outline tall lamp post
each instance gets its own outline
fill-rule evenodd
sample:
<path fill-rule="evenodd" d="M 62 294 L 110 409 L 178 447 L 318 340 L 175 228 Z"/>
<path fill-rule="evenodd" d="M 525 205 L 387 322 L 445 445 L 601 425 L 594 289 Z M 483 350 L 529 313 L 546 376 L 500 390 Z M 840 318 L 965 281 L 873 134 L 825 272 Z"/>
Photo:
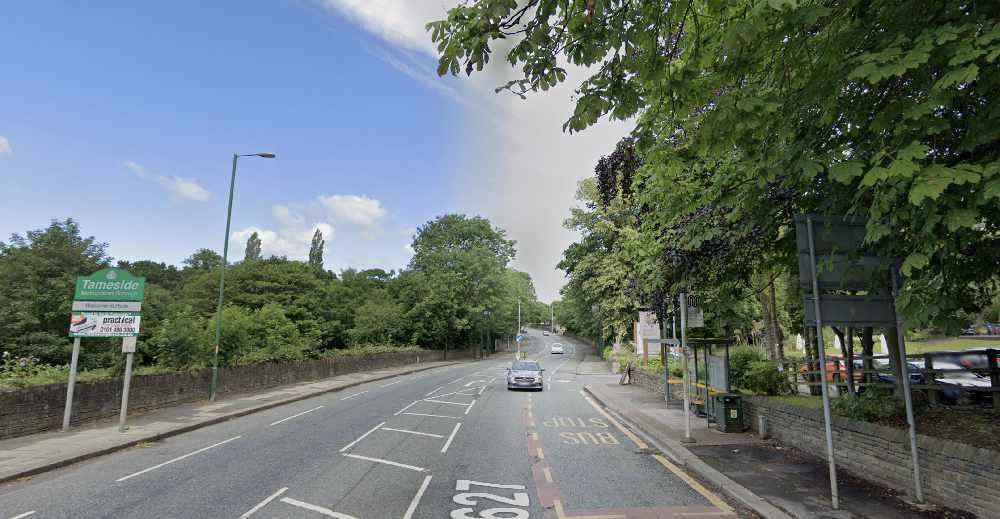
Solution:
<path fill-rule="evenodd" d="M 253 156 L 264 158 L 275 158 L 276 154 L 269 152 L 261 152 L 248 154 L 233 154 L 231 178 L 229 192 L 223 258 L 220 270 L 220 276 L 216 334 L 210 391 L 210 400 L 214 402 L 216 398 L 218 379 L 218 358 L 221 339 L 224 295 L 224 276 L 228 258 L 228 250 L 235 181 L 238 158 Z"/>

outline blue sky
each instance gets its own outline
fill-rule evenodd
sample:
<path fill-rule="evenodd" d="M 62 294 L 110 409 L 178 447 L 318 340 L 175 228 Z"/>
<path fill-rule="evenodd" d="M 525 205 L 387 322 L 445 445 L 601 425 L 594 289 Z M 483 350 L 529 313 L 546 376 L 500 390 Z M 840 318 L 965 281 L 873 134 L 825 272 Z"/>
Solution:
<path fill-rule="evenodd" d="M 618 129 L 571 141 L 558 128 L 570 108 L 565 99 L 536 100 L 535 108 L 495 96 L 491 89 L 505 71 L 468 80 L 435 77 L 433 49 L 421 26 L 445 11 L 441 0 L 304 0 L 263 2 L 15 2 L 4 6 L 0 34 L 4 57 L 0 77 L 0 237 L 45 226 L 51 219 L 73 217 L 85 231 L 108 243 L 115 258 L 147 258 L 176 263 L 201 246 L 221 250 L 231 154 L 274 150 L 278 159 L 240 159 L 231 243 L 232 258 L 240 259 L 247 234 L 257 230 L 264 239 L 264 252 L 304 258 L 313 229 L 320 228 L 327 236 L 326 267 L 337 270 L 347 267 L 400 268 L 409 260 L 407 247 L 415 227 L 441 213 L 481 213 L 505 228 L 521 244 L 518 267 L 531 272 L 544 300 L 554 297 L 562 278 L 553 268 L 559 253 L 573 237 L 558 226 L 567 213 L 576 180 L 590 174 L 595 157 L 610 150 Z M 543 164 L 566 164 L 560 152 L 580 159 L 578 166 L 553 168 Z"/>

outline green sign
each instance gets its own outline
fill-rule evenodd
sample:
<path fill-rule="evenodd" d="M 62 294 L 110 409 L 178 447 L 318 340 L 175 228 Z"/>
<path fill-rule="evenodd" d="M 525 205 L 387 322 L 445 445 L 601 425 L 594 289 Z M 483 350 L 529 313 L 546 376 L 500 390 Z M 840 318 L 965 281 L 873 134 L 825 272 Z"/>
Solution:
<path fill-rule="evenodd" d="M 87 276 L 78 277 L 74 297 L 75 301 L 143 301 L 146 278 L 134 276 L 124 269 L 114 268 L 106 268 Z"/>

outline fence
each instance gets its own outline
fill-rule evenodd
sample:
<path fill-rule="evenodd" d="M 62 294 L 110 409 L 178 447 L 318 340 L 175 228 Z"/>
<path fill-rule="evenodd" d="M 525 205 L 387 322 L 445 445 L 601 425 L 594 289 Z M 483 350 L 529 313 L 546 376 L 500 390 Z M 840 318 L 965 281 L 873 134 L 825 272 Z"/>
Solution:
<path fill-rule="evenodd" d="M 925 393 L 929 404 L 962 405 L 990 404 L 996 409 L 994 394 L 1000 392 L 1000 350 L 989 348 L 977 350 L 931 352 L 906 355 L 906 370 L 910 379 L 910 388 Z M 860 392 L 870 388 L 896 388 L 895 376 L 889 365 L 889 355 L 853 355 L 850 363 L 840 356 L 827 356 L 827 384 L 834 384 L 840 392 L 848 389 L 848 380 Z M 781 361 L 782 367 L 796 386 L 821 386 L 819 358 L 806 359 Z"/>

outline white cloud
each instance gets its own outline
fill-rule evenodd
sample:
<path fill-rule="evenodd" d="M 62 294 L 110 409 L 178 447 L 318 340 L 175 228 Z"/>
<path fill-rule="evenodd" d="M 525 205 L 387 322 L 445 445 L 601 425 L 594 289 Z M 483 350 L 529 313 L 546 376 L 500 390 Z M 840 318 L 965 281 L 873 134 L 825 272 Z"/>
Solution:
<path fill-rule="evenodd" d="M 531 274 L 540 298 L 550 300 L 558 297 L 558 291 L 564 282 L 563 273 L 555 268 L 565 247 L 579 236 L 561 227 L 562 222 L 569 214 L 578 180 L 591 175 L 598 158 L 613 151 L 615 143 L 633 127 L 632 123 L 601 123 L 581 133 L 570 135 L 561 131 L 562 123 L 574 112 L 573 90 L 588 73 L 583 67 L 567 66 L 569 80 L 556 88 L 530 95 L 526 101 L 509 94 L 494 94 L 495 87 L 519 76 L 504 59 L 514 39 L 492 43 L 491 61 L 484 71 L 458 81 L 435 78 L 436 49 L 423 25 L 428 22 L 445 18 L 447 9 L 458 4 L 459 0 L 320 0 L 322 5 L 343 14 L 394 47 L 393 51 L 408 57 L 408 61 L 395 57 L 387 51 L 376 55 L 404 75 L 460 102 L 465 109 L 466 124 L 469 128 L 455 150 L 455 157 L 461 166 L 477 173 L 461 177 L 462 211 L 482 214 L 507 231 L 510 238 L 517 240 L 518 256 L 514 266 Z M 432 87 L 428 80 L 440 82 L 441 87 Z"/>
<path fill-rule="evenodd" d="M 288 207 L 281 204 L 272 206 L 272 215 L 279 224 L 285 227 L 293 227 L 302 225 L 304 222 L 304 216 L 295 213 Z"/>
<path fill-rule="evenodd" d="M 246 242 L 251 235 L 256 232 L 261 241 L 261 252 L 263 257 L 278 256 L 285 256 L 290 259 L 301 260 L 307 260 L 313 234 L 317 229 L 321 231 L 325 241 L 324 252 L 328 251 L 328 245 L 332 240 L 335 233 L 334 228 L 331 224 L 324 222 L 319 222 L 310 227 L 284 228 L 276 231 L 252 226 L 233 232 L 230 239 L 230 247 L 235 251 L 244 250 Z"/>
<path fill-rule="evenodd" d="M 186 200 L 202 202 L 208 201 L 211 197 L 211 193 L 205 189 L 198 183 L 196 179 L 185 177 L 156 175 L 148 173 L 143 166 L 133 161 L 125 161 L 123 164 L 132 174 L 141 179 L 153 181 L 159 185 L 171 194 L 173 199 Z"/>
<path fill-rule="evenodd" d="M 13 153 L 11 146 L 8 139 L 4 136 L 0 136 L 0 155 L 4 155 L 11 156 Z"/>
<path fill-rule="evenodd" d="M 365 228 L 370 232 L 387 213 L 378 200 L 366 196 L 350 195 L 334 195 L 326 196 L 320 195 L 317 199 L 321 205 L 331 213 L 336 219 L 347 221 Z"/>
<path fill-rule="evenodd" d="M 454 0 L 321 0 L 321 4 L 327 8 L 336 10 L 358 23 L 370 32 L 389 42 L 404 48 L 421 52 L 432 56 L 436 54 L 435 47 L 424 27 L 427 22 L 444 18 L 446 9 L 458 3 Z"/>

